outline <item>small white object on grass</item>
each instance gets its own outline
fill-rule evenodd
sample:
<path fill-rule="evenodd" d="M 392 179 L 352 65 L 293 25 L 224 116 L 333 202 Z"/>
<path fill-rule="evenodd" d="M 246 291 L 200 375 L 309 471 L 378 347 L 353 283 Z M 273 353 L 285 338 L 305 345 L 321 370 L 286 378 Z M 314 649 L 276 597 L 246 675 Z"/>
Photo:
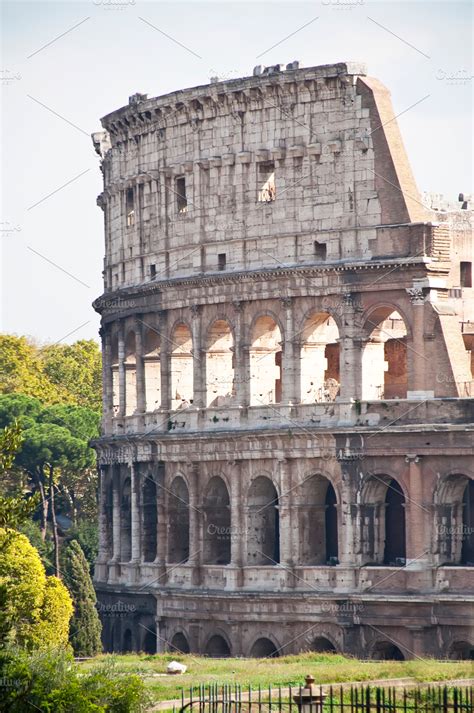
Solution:
<path fill-rule="evenodd" d="M 187 671 L 187 666 L 176 661 L 172 661 L 168 664 L 167 669 L 167 673 L 170 674 L 183 674 Z"/>

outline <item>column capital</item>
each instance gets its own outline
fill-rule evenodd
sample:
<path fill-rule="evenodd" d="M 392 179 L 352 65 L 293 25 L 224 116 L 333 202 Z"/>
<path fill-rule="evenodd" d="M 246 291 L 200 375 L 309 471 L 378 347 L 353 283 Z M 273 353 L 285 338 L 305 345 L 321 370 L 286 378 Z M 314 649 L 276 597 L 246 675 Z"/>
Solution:
<path fill-rule="evenodd" d="M 414 454 L 406 454 L 405 457 L 405 462 L 410 464 L 412 463 L 416 463 L 420 462 L 421 458 L 421 456 Z"/>

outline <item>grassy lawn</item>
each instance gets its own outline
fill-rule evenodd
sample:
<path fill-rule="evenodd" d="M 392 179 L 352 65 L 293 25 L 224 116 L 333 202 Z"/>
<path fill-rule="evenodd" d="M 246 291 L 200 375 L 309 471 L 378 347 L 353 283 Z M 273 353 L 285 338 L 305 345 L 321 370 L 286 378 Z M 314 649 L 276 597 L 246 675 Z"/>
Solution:
<path fill-rule="evenodd" d="M 247 659 L 241 658 L 215 659 L 192 655 L 165 654 L 161 655 L 132 654 L 113 656 L 120 670 L 138 673 L 143 676 L 156 702 L 180 698 L 182 688 L 187 689 L 186 698 L 190 688 L 209 683 L 228 684 L 238 683 L 245 687 L 301 685 L 307 673 L 313 674 L 316 684 L 380 679 L 411 678 L 418 682 L 443 681 L 474 677 L 474 666 L 472 661 L 440 661 L 429 659 L 402 662 L 392 661 L 363 661 L 336 654 L 307 653 L 299 655 L 270 659 Z M 165 675 L 167 664 L 173 659 L 188 666 L 186 674 L 177 676 Z M 93 660 L 79 663 L 82 669 L 89 669 L 106 657 L 100 656 Z"/>

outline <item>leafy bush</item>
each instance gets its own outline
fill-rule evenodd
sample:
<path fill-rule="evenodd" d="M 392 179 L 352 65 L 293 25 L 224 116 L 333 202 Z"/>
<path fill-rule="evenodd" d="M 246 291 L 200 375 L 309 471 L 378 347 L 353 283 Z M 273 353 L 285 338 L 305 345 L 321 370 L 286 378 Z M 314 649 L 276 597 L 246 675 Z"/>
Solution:
<path fill-rule="evenodd" d="M 93 656 L 102 651 L 101 636 L 101 625 L 96 605 L 97 601 L 95 592 L 89 572 L 89 567 L 83 552 L 78 542 L 74 539 L 68 546 L 64 556 L 64 565 L 63 570 L 66 584 L 72 597 L 74 606 L 74 614 L 71 623 L 71 630 L 70 639 L 76 656 Z"/>
<path fill-rule="evenodd" d="M 89 673 L 81 676 L 71 654 L 63 650 L 51 649 L 41 652 L 36 651 L 31 654 L 15 649 L 7 649 L 0 653 L 0 677 L 6 683 L 0 704 L 0 711 L 11 713 L 22 713 L 26 710 L 40 710 L 44 713 L 141 713 L 146 710 L 150 700 L 141 677 L 134 674 L 119 673 L 115 668 L 114 660 L 110 660 L 98 666 Z"/>

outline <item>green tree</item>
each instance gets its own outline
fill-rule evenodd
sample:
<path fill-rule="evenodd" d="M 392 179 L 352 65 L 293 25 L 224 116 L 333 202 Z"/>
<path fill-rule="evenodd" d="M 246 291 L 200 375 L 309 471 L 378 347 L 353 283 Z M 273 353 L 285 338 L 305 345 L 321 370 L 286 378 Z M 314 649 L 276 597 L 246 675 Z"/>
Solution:
<path fill-rule="evenodd" d="M 46 346 L 42 351 L 44 362 L 44 370 L 49 379 L 53 384 L 64 387 L 74 399 L 75 403 L 97 411 L 101 411 L 102 371 L 101 353 L 97 343 L 92 340 L 80 340 L 71 345 L 56 345 Z"/>
<path fill-rule="evenodd" d="M 72 539 L 65 552 L 63 572 L 65 582 L 73 599 L 74 613 L 71 625 L 70 640 L 76 656 L 93 656 L 102 651 L 101 636 L 101 625 L 96 607 L 97 599 L 90 575 L 88 563 L 78 542 Z"/>
<path fill-rule="evenodd" d="M 16 529 L 31 517 L 38 504 L 38 500 L 35 496 L 27 500 L 22 497 L 6 496 L 0 495 L 0 527 L 5 528 Z M 3 483 L 7 478 L 8 472 L 11 468 L 16 455 L 23 442 L 23 436 L 18 422 L 14 421 L 13 425 L 4 429 L 0 433 L 0 476 Z"/>
<path fill-rule="evenodd" d="M 67 646 L 69 623 L 73 610 L 72 600 L 65 586 L 55 577 L 47 577 L 45 570 L 38 553 L 23 534 L 0 529 L 0 643 L 3 647 L 7 643 L 30 649 L 51 646 Z"/>

